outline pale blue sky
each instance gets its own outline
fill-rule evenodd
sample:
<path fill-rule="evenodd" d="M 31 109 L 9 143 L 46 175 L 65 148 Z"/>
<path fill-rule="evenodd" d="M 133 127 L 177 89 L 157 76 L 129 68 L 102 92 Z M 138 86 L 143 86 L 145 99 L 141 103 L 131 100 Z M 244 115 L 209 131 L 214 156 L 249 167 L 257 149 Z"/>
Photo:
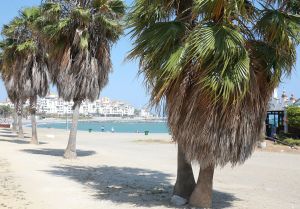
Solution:
<path fill-rule="evenodd" d="M 127 53 L 131 48 L 131 42 L 127 36 L 123 36 L 119 41 L 113 48 L 112 55 L 113 68 L 114 68 L 113 72 L 110 76 L 110 80 L 109 83 L 101 93 L 101 97 L 104 96 L 129 102 L 130 103 L 139 108 L 147 104 L 148 100 L 147 92 L 143 84 L 143 77 L 137 77 L 138 63 L 134 62 L 124 61 L 124 59 Z M 12 18 L 18 14 L 18 10 L 27 6 L 38 5 L 42 0 L 4 0 L 1 5 L 0 10 L 0 28 L 2 28 L 2 25 L 8 23 Z M 300 48 L 298 47 L 297 51 L 298 53 L 296 69 L 290 79 L 288 78 L 284 78 L 279 91 L 281 94 L 283 87 L 287 92 L 290 97 L 291 92 L 295 94 L 297 98 L 300 98 Z M 2 81 L 0 81 L 0 101 L 6 99 L 7 95 L 4 87 Z M 131 4 L 132 0 L 126 0 L 127 4 Z"/>

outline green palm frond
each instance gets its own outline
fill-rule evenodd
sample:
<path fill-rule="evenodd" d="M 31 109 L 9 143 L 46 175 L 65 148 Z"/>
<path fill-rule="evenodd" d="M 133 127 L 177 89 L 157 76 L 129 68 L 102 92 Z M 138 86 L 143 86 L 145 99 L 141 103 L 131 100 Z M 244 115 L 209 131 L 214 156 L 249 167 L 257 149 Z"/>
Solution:
<path fill-rule="evenodd" d="M 132 36 L 134 37 L 139 35 L 144 29 L 157 22 L 160 22 L 169 21 L 173 19 L 171 16 L 175 14 L 174 5 L 176 1 L 177 0 L 166 1 L 168 0 L 156 0 L 152 1 L 144 0 L 137 0 L 131 11 L 128 15 L 127 19 L 128 25 L 128 27 L 133 29 L 132 32 Z"/>
<path fill-rule="evenodd" d="M 295 62 L 295 47 L 299 42 L 299 17 L 296 13 L 292 13 L 288 1 L 255 2 L 246 0 L 195 0 L 191 9 L 193 10 L 192 21 L 183 23 L 178 12 L 182 12 L 178 6 L 185 3 L 178 1 L 158 1 L 136 0 L 127 19 L 132 37 L 135 41 L 133 50 L 129 53 L 129 58 L 141 58 L 141 70 L 145 75 L 148 86 L 153 90 L 152 98 L 162 99 L 168 89 L 189 69 L 193 69 L 193 82 L 197 82 L 199 87 L 212 94 L 216 101 L 221 99 L 225 101 L 243 98 L 248 89 L 250 77 L 250 59 L 248 43 L 256 40 L 265 43 L 264 47 L 255 46 L 256 53 L 261 54 L 267 67 L 265 71 L 274 83 L 278 82 L 283 74 L 290 74 Z M 175 25 L 174 20 L 185 29 L 178 33 L 170 29 L 170 25 Z M 264 52 L 270 50 L 269 54 Z M 263 5 L 258 6 L 259 2 Z"/>
<path fill-rule="evenodd" d="M 35 51 L 37 46 L 36 45 L 35 41 L 31 40 L 28 40 L 20 44 L 16 47 L 16 51 L 18 52 L 22 52 L 26 53 L 27 52 L 28 54 L 28 51 Z"/>
<path fill-rule="evenodd" d="M 299 27 L 300 23 L 300 16 L 296 15 L 289 14 L 276 10 L 269 9 L 265 8 L 262 13 L 261 17 L 257 23 L 255 27 L 260 37 L 269 43 L 277 45 L 281 47 L 291 47 L 291 41 L 299 41 L 299 37 L 300 31 Z"/>
<path fill-rule="evenodd" d="M 26 20 L 30 22 L 34 22 L 36 19 L 36 18 L 40 17 L 41 13 L 41 11 L 39 7 L 30 7 L 26 8 L 19 13 L 21 13 L 21 17 Z"/>
<path fill-rule="evenodd" d="M 78 8 L 74 8 L 76 9 L 72 10 L 72 15 L 71 17 L 75 19 L 85 26 L 86 24 L 87 26 L 90 22 L 92 17 L 90 12 L 89 9 L 80 8 L 80 7 Z"/>
<path fill-rule="evenodd" d="M 195 28 L 195 29 L 187 40 L 187 56 L 189 61 L 196 62 L 199 70 L 203 72 L 199 81 L 204 88 L 208 88 L 213 91 L 215 91 L 215 95 L 226 100 L 230 99 L 230 94 L 243 95 L 247 89 L 249 78 L 250 59 L 249 58 L 248 53 L 245 47 L 245 41 L 242 35 L 238 31 L 229 25 L 219 24 L 209 24 L 207 25 L 201 25 Z"/>
<path fill-rule="evenodd" d="M 237 15 L 245 15 L 250 11 L 249 9 L 251 5 L 250 2 L 248 2 L 244 0 L 195 0 L 193 10 L 194 14 L 199 15 L 201 15 L 204 19 L 209 20 L 219 21 L 221 19 L 230 19 Z"/>
<path fill-rule="evenodd" d="M 106 15 L 100 14 L 96 14 L 95 16 L 95 20 L 97 24 L 101 25 L 101 26 L 103 29 L 103 33 L 107 33 L 107 37 L 111 37 L 109 38 L 113 41 L 116 41 L 120 36 L 123 32 L 123 28 L 119 21 L 108 18 Z"/>
<path fill-rule="evenodd" d="M 110 57 L 111 45 L 117 41 L 123 32 L 123 25 L 120 23 L 125 12 L 125 6 L 122 0 L 102 0 L 80 1 L 75 2 L 67 0 L 46 0 L 46 3 L 41 6 L 42 16 L 37 22 L 38 27 L 41 32 L 41 38 L 47 50 L 47 55 L 50 71 L 53 77 L 53 81 L 57 86 L 59 96 L 68 101 L 73 100 L 77 102 L 87 99 L 94 101 L 99 95 L 100 90 L 104 87 L 107 82 L 109 73 L 112 67 Z"/>
<path fill-rule="evenodd" d="M 139 37 L 134 44 L 136 46 L 131 52 L 129 57 L 132 58 L 136 57 L 140 55 L 146 56 L 147 55 L 150 59 L 159 58 L 159 57 L 163 58 L 165 54 L 169 55 L 178 45 L 181 39 L 185 34 L 186 27 L 183 23 L 176 21 L 172 21 L 170 22 L 159 22 L 152 25 L 144 31 L 142 33 Z"/>
<path fill-rule="evenodd" d="M 119 17 L 123 17 L 125 13 L 126 8 L 122 0 L 111 0 L 113 1 L 109 1 L 108 5 L 109 5 L 110 10 Z"/>

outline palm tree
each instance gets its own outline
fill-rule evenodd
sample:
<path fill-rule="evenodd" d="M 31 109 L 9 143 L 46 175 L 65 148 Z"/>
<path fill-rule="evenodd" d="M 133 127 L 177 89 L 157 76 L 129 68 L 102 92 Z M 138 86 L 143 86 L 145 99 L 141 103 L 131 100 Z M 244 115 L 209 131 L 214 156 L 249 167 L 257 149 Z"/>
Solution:
<path fill-rule="evenodd" d="M 24 102 L 28 99 L 30 100 L 30 109 L 32 125 L 32 136 L 31 143 L 38 144 L 38 141 L 36 127 L 36 110 L 37 96 L 43 97 L 48 93 L 50 77 L 48 71 L 46 60 L 46 55 L 35 31 L 35 22 L 37 18 L 40 18 L 40 9 L 36 7 L 27 8 L 20 12 L 20 16 L 15 18 L 7 25 L 5 25 L 2 32 L 5 37 L 3 44 L 2 42 L 3 54 L 3 73 L 7 79 L 6 85 L 8 91 L 11 91 L 18 105 L 17 111 L 19 116 L 19 134 L 21 138 L 23 134 L 22 125 L 22 107 Z"/>
<path fill-rule="evenodd" d="M 9 84 L 4 79 L 4 84 L 6 88 L 9 100 L 14 104 L 14 107 L 12 111 L 12 116 L 13 120 L 12 125 L 12 131 L 16 133 L 18 129 L 18 133 L 19 131 L 18 127 L 17 129 L 18 122 L 17 105 L 17 101 L 15 97 L 14 96 L 13 90 L 11 89 L 9 89 Z M 21 129 L 20 137 L 22 137 L 23 133 L 22 132 L 23 130 Z"/>
<path fill-rule="evenodd" d="M 178 144 L 178 168 L 177 179 L 173 194 L 187 199 L 190 205 L 203 208 L 211 207 L 213 176 L 215 166 L 224 166 L 230 162 L 233 166 L 241 164 L 250 157 L 256 144 L 260 139 L 261 130 L 266 114 L 269 98 L 283 75 L 289 75 L 293 68 L 296 58 L 296 46 L 299 42 L 300 17 L 290 13 L 290 8 L 285 1 L 207 0 L 164 0 L 160 1 L 136 0 L 128 19 L 134 41 L 134 47 L 130 53 L 129 58 L 140 58 L 140 72 L 145 75 L 147 86 L 151 91 L 151 104 L 156 105 L 165 100 L 168 114 L 168 122 L 174 139 Z M 190 161 L 196 161 L 201 165 L 197 183 L 195 183 Z"/>
<path fill-rule="evenodd" d="M 5 87 L 7 91 L 8 97 L 13 104 L 14 104 L 13 121 L 13 126 L 12 128 L 13 132 L 18 132 L 18 137 L 20 138 L 24 138 L 24 136 L 22 124 L 22 116 L 23 106 L 22 102 L 18 99 L 17 87 L 16 86 L 15 80 L 13 77 L 12 71 L 9 71 L 5 72 L 5 70 L 3 58 L 4 55 L 3 50 L 5 46 L 5 42 L 0 42 L 0 47 L 1 51 L 0 56 L 0 65 L 1 77 L 4 82 Z"/>
<path fill-rule="evenodd" d="M 76 137 L 80 106 L 83 100 L 88 100 L 93 101 L 98 98 L 101 90 L 108 83 L 108 76 L 111 71 L 111 67 L 110 52 L 112 44 L 116 42 L 122 33 L 122 26 L 120 21 L 125 12 L 125 7 L 123 1 L 119 0 L 79 0 L 75 1 L 61 0 L 49 0 L 44 2 L 42 6 L 43 18 L 39 23 L 42 32 L 42 36 L 49 54 L 49 68 L 54 82 L 57 86 L 59 96 L 65 100 L 74 102 L 73 109 L 73 119 L 69 137 L 68 145 L 64 154 L 64 158 L 76 158 Z"/>
<path fill-rule="evenodd" d="M 12 125 L 12 130 L 13 132 L 17 132 L 17 112 L 16 110 L 17 108 L 15 95 L 13 89 L 9 89 L 9 85 L 8 82 L 3 75 L 1 75 L 1 77 L 4 82 L 4 84 L 6 88 L 8 96 L 10 100 L 14 105 L 14 107 L 12 111 L 12 116 L 13 120 Z M 2 66 L 1 68 L 2 64 L 2 51 L 0 54 L 0 74 L 2 74 Z M 1 45 L 0 47 L 1 49 Z"/>

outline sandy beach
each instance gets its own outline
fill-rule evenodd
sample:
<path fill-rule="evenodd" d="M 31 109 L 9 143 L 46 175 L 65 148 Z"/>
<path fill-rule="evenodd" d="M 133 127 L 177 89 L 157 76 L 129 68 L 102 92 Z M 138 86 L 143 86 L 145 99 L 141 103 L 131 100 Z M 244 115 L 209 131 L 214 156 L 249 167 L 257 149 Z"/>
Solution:
<path fill-rule="evenodd" d="M 171 137 L 166 134 L 151 134 L 147 136 L 140 134 L 92 133 L 78 131 L 78 159 L 72 161 L 61 158 L 69 135 L 65 130 L 45 129 L 38 129 L 39 138 L 41 143 L 39 146 L 28 144 L 30 137 L 30 129 L 25 128 L 26 136 L 25 140 L 20 140 L 8 130 L 0 129 L 0 208 L 9 209 L 108 209 L 153 208 L 163 209 L 172 207 L 169 203 L 176 176 L 176 145 L 171 142 Z M 259 209 L 295 209 L 300 208 L 300 152 L 278 147 L 273 152 L 258 150 L 244 165 L 233 168 L 229 166 L 222 169 L 218 168 L 215 172 L 213 202 L 214 208 Z M 195 176 L 198 170 L 195 166 Z"/>

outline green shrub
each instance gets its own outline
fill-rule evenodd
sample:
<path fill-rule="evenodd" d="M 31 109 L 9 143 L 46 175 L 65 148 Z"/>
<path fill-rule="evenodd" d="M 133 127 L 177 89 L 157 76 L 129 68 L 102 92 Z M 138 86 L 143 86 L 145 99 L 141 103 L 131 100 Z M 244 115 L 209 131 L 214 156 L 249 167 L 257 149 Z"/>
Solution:
<path fill-rule="evenodd" d="M 288 107 L 287 109 L 288 125 L 292 127 L 299 128 L 300 126 L 300 107 L 290 106 L 292 107 Z"/>
<path fill-rule="evenodd" d="M 285 139 L 282 141 L 290 145 L 295 146 L 300 146 L 300 139 L 286 138 L 288 139 Z"/>

